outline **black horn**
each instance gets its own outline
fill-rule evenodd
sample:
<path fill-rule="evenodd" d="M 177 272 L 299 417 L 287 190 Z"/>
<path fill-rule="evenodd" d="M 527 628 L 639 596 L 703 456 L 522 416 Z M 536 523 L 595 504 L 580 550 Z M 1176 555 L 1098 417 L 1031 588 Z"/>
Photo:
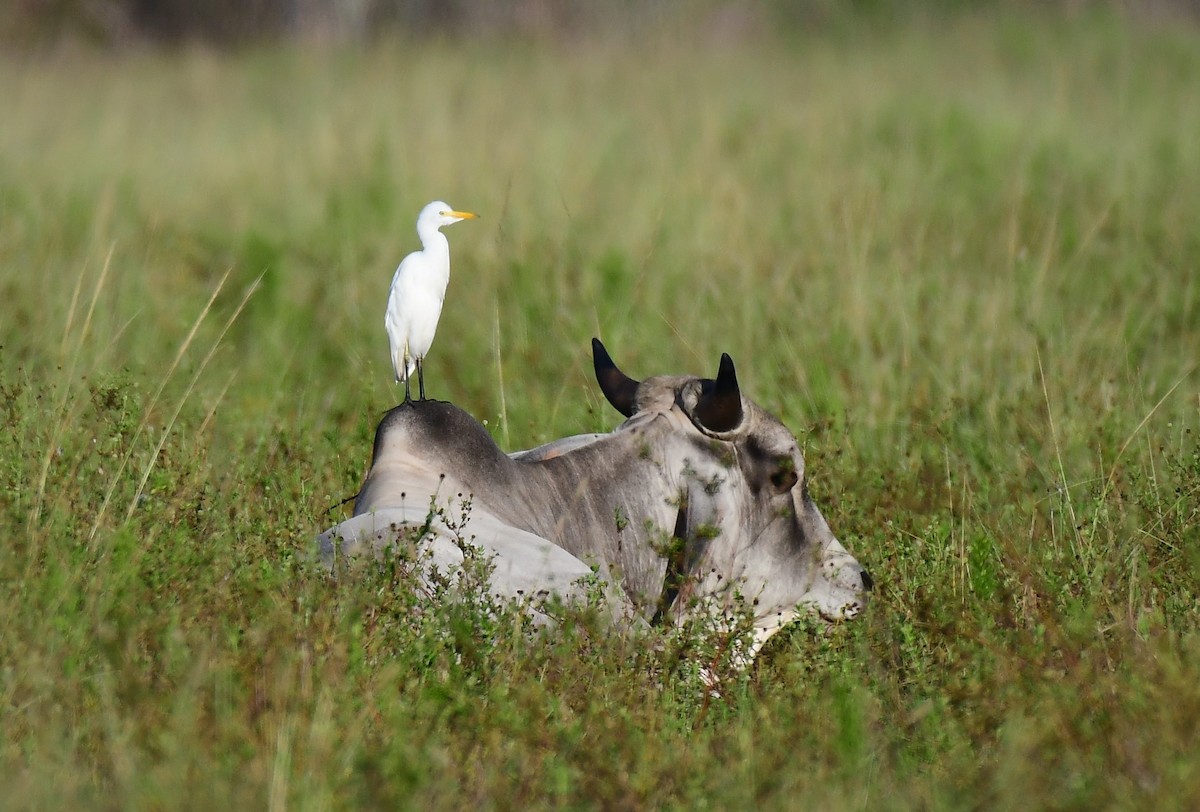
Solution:
<path fill-rule="evenodd" d="M 706 429 L 715 433 L 721 433 L 732 431 L 742 422 L 743 414 L 740 391 L 733 362 L 729 355 L 723 352 L 716 380 L 712 382 L 705 382 L 704 390 L 693 411 L 695 419 Z"/>
<path fill-rule="evenodd" d="M 636 410 L 636 392 L 640 383 L 624 374 L 615 364 L 598 338 L 592 338 L 592 344 L 594 365 L 597 381 L 608 402 L 619 412 L 626 417 L 631 417 Z"/>

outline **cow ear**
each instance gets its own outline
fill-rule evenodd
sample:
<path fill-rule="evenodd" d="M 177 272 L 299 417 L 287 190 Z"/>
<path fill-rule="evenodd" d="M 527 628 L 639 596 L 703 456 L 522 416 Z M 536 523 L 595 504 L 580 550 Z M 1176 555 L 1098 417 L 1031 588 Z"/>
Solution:
<path fill-rule="evenodd" d="M 723 433 L 731 431 L 741 424 L 743 416 L 740 391 L 733 362 L 728 354 L 722 354 L 717 379 L 710 384 L 707 382 L 692 414 L 702 427 L 714 433 Z"/>
<path fill-rule="evenodd" d="M 608 402 L 619 412 L 628 418 L 636 412 L 636 392 L 641 383 L 624 374 L 615 364 L 599 339 L 593 338 L 592 343 L 594 366 L 597 381 Z"/>

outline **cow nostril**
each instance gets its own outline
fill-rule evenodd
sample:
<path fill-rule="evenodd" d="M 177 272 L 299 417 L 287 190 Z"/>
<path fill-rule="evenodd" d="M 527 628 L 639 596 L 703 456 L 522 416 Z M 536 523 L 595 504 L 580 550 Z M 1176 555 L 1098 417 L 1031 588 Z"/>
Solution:
<path fill-rule="evenodd" d="M 865 569 L 860 573 L 863 586 L 866 591 L 873 591 L 874 582 L 873 579 Z"/>

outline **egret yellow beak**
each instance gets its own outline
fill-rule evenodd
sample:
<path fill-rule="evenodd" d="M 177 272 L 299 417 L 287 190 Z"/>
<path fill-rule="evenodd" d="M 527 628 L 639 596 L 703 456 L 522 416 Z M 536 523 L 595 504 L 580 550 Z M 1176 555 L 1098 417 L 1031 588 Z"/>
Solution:
<path fill-rule="evenodd" d="M 447 216 L 456 217 L 460 219 L 475 219 L 479 216 L 470 212 L 451 210 L 442 212 L 443 216 Z"/>

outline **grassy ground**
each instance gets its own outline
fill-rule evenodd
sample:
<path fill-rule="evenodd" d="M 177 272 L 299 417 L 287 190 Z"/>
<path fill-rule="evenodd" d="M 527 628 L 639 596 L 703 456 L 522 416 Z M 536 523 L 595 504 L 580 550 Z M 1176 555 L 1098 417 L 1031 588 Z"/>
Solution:
<path fill-rule="evenodd" d="M 556 45 L 386 43 L 358 53 L 279 50 L 4 59 L 0 64 L 0 421 L 0 731 L 0 795 L 9 807 L 366 807 L 1195 808 L 1200 804 L 1200 444 L 1200 138 L 1200 31 L 1092 19 L 997 16 L 746 41 L 709 34 Z M 663 633 L 654 645 L 597 634 L 585 615 L 548 640 L 470 604 L 429 612 L 388 566 L 335 585 L 312 562 L 313 536 L 340 515 L 325 509 L 358 488 L 377 416 L 395 402 L 382 326 L 382 301 L 396 261 L 415 246 L 414 213 L 436 196 L 484 217 L 449 230 L 455 264 L 445 314 L 428 366 L 431 393 L 467 407 L 510 449 L 616 424 L 589 377 L 588 338 L 599 334 L 629 373 L 714 372 L 720 351 L 734 355 L 745 391 L 798 431 L 828 522 L 876 578 L 877 596 L 863 619 L 825 634 L 798 627 L 716 700 L 700 692 L 691 667 L 704 636 Z"/>

